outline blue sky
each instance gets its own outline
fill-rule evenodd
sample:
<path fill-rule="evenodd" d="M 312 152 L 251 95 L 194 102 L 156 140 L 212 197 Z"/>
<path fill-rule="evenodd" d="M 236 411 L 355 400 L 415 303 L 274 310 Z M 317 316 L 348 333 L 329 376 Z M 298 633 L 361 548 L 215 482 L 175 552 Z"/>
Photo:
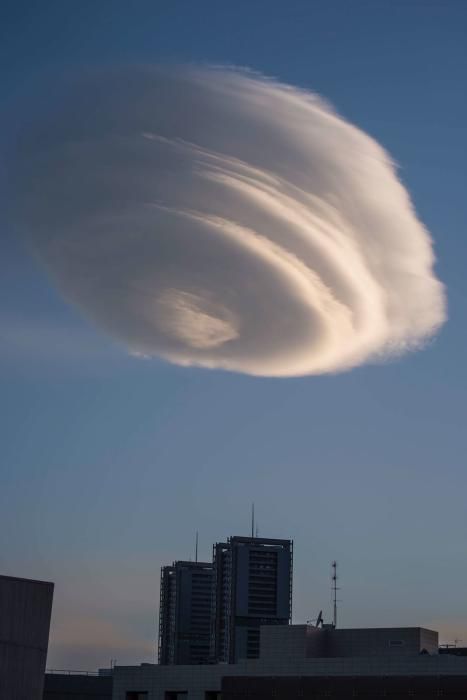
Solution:
<path fill-rule="evenodd" d="M 200 531 L 200 553 L 208 559 L 212 542 L 248 531 L 250 502 L 255 500 L 261 536 L 292 537 L 295 542 L 294 618 L 299 622 L 330 610 L 330 561 L 338 559 L 341 573 L 341 624 L 346 625 L 418 624 L 439 626 L 445 639 L 467 638 L 465 607 L 466 455 L 466 251 L 465 155 L 467 115 L 465 34 L 467 7 L 462 0 L 435 1 L 221 2 L 114 2 L 7 2 L 0 30 L 1 102 L 5 115 L 1 142 L 8 144 L 14 131 L 16 96 L 25 88 L 72 68 L 144 62 L 201 62 L 246 66 L 323 95 L 347 118 L 376 138 L 393 156 L 420 216 L 434 237 L 438 274 L 448 288 L 449 321 L 426 349 L 386 364 L 370 365 L 339 375 L 290 379 L 261 379 L 215 371 L 184 368 L 132 358 L 92 327 L 55 290 L 48 278 L 17 240 L 5 217 L 1 229 L 0 314 L 3 341 L 0 350 L 0 572 L 55 580 L 56 588 L 49 666 L 93 668 L 115 657 L 121 664 L 151 660 L 157 607 L 159 566 L 193 552 L 195 529 Z"/>

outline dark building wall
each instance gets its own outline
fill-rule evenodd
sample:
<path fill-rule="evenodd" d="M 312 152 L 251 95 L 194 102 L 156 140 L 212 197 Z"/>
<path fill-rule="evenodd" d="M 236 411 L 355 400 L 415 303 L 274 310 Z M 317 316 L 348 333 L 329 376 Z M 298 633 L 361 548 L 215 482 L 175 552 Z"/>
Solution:
<path fill-rule="evenodd" d="M 466 657 L 467 655 L 467 647 L 447 646 L 449 647 L 443 646 L 445 647 L 441 646 L 439 649 L 439 654 L 448 654 L 458 656 Z"/>
<path fill-rule="evenodd" d="M 424 650 L 430 654 L 434 654 L 439 653 L 439 635 L 437 631 L 431 630 L 424 628 L 420 628 L 420 651 Z"/>
<path fill-rule="evenodd" d="M 429 653 L 438 653 L 438 633 L 433 631 L 420 628 L 382 628 L 360 629 L 339 629 L 325 630 L 325 655 L 332 657 L 352 657 L 385 656 L 389 655 L 402 656 L 418 654 L 424 649 Z"/>
<path fill-rule="evenodd" d="M 174 663 L 175 651 L 175 634 L 176 612 L 176 575 L 175 566 L 165 566 L 161 568 L 160 591 L 159 623 L 158 658 L 159 664 L 166 665 Z"/>
<path fill-rule="evenodd" d="M 42 696 L 53 595 L 53 583 L 49 583 L 5 576 L 0 576 L 0 700 L 41 700 Z"/>
<path fill-rule="evenodd" d="M 291 613 L 292 559 L 292 542 L 288 540 L 279 540 L 260 538 L 232 537 L 226 542 L 213 545 L 214 577 L 213 618 L 211 638 L 211 657 L 220 662 L 234 663 L 241 659 L 258 658 L 260 641 L 260 625 L 282 625 L 290 623 Z"/>
<path fill-rule="evenodd" d="M 349 699 L 354 697 L 372 699 L 383 697 L 397 699 L 416 697 L 426 700 L 433 698 L 467 698 L 467 676 L 437 676 L 372 676 L 348 677 L 344 676 L 320 677 L 224 677 L 222 683 L 221 700 L 238 700 L 247 698 L 251 700 L 298 700 L 318 698 L 333 698 L 337 700 Z"/>
<path fill-rule="evenodd" d="M 378 658 L 385 662 L 389 659 L 404 659 L 408 657 L 417 658 L 423 653 L 438 657 L 438 633 L 424 628 L 380 628 L 336 629 L 328 626 L 318 628 L 309 625 L 276 626 L 266 625 L 261 628 L 261 659 L 305 658 L 309 659 L 358 658 Z"/>
<path fill-rule="evenodd" d="M 76 674 L 46 674 L 45 677 L 43 700 L 112 700 L 112 678 L 103 676 L 88 676 Z"/>
<path fill-rule="evenodd" d="M 171 566 L 163 567 L 161 573 L 161 585 L 159 639 L 159 663 L 163 665 L 207 663 L 209 656 L 213 570 L 211 563 L 178 561 Z"/>

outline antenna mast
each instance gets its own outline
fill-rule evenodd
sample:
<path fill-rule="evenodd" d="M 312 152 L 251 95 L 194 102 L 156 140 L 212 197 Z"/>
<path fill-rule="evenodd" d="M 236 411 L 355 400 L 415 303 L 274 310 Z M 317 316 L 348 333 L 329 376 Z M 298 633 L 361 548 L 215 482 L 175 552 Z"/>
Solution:
<path fill-rule="evenodd" d="M 251 518 L 251 537 L 254 538 L 255 536 L 255 505 L 253 501 L 252 505 Z"/>
<path fill-rule="evenodd" d="M 337 626 L 337 592 L 339 589 L 337 586 L 338 577 L 337 572 L 337 561 L 332 561 L 332 587 L 333 609 L 333 625 L 335 629 Z"/>
<path fill-rule="evenodd" d="M 198 560 L 198 541 L 199 535 L 198 531 L 196 531 L 195 546 L 195 561 L 197 564 Z"/>

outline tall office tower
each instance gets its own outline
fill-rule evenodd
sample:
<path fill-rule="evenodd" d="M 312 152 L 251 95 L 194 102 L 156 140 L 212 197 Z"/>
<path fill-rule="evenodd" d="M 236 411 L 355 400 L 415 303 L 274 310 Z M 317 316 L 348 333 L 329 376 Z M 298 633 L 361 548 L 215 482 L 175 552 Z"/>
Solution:
<path fill-rule="evenodd" d="M 234 663 L 243 658 L 259 658 L 260 626 L 270 624 L 289 624 L 291 620 L 292 596 L 293 541 L 247 537 L 230 537 L 227 542 L 215 544 L 213 548 L 214 581 L 213 590 L 213 605 L 211 635 L 211 658 L 219 662 Z"/>
<path fill-rule="evenodd" d="M 163 566 L 161 572 L 159 626 L 159 648 L 158 652 L 159 664 L 165 665 L 206 663 L 209 657 L 210 637 L 210 626 L 213 568 L 211 563 L 177 561 L 171 566 Z"/>

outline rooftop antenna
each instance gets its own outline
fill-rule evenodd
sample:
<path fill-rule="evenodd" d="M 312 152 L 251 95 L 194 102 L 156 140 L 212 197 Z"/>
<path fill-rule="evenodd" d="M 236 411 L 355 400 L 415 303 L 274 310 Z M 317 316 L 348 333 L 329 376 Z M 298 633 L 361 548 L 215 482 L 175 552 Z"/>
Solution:
<path fill-rule="evenodd" d="M 195 546 L 195 561 L 197 564 L 198 560 L 198 543 L 199 535 L 198 531 L 196 531 Z"/>
<path fill-rule="evenodd" d="M 318 616 L 316 619 L 307 620 L 307 624 L 313 625 L 314 627 L 318 628 L 323 625 L 323 612 L 321 609 Z"/>
<path fill-rule="evenodd" d="M 332 587 L 333 609 L 333 625 L 335 629 L 337 626 L 337 591 L 340 590 L 337 586 L 338 577 L 337 572 L 337 561 L 332 561 Z"/>
<path fill-rule="evenodd" d="M 255 505 L 253 501 L 252 505 L 251 516 L 251 537 L 254 538 L 255 536 Z"/>

